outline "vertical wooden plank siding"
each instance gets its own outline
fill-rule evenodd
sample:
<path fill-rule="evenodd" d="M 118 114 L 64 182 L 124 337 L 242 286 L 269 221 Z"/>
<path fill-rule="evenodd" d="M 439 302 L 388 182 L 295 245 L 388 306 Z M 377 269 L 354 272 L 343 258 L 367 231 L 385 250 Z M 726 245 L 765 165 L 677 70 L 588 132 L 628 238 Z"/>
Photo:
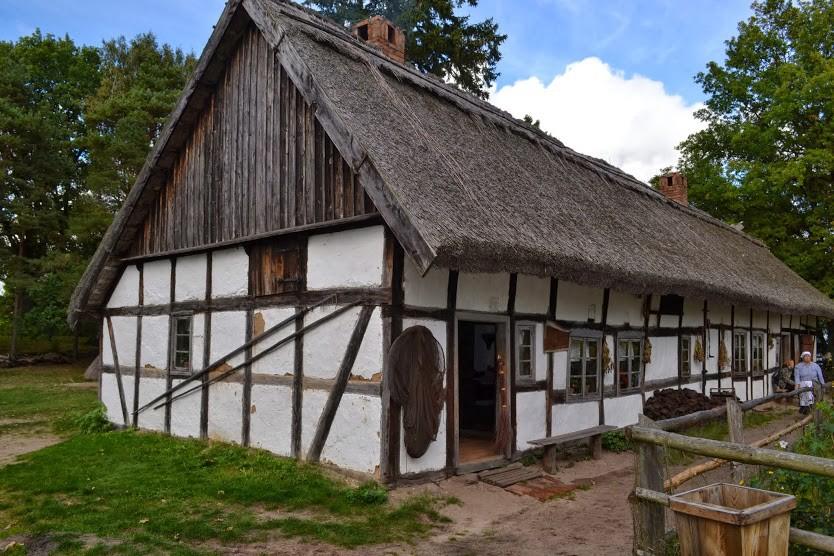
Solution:
<path fill-rule="evenodd" d="M 293 226 L 317 223 L 376 211 L 352 172 L 316 118 L 315 107 L 306 103 L 264 38 L 253 26 L 244 34 L 202 112 L 196 119 L 189 138 L 174 164 L 156 201 L 143 222 L 141 240 L 135 243 L 129 255 L 143 255 L 231 240 Z"/>

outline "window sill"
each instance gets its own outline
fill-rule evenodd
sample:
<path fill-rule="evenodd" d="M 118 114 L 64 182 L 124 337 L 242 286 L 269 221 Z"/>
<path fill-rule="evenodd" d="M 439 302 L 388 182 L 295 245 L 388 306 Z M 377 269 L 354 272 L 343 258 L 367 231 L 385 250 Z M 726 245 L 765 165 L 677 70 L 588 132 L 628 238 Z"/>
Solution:
<path fill-rule="evenodd" d="M 601 397 L 598 393 L 593 395 L 585 396 L 567 396 L 565 400 L 565 404 L 571 404 L 587 402 L 596 402 L 600 401 Z"/>

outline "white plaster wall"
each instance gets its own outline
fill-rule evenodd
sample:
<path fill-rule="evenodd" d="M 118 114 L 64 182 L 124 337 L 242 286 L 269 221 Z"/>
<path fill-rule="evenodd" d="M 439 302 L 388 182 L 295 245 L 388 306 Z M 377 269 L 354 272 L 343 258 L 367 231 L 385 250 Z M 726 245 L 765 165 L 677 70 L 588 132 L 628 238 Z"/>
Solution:
<path fill-rule="evenodd" d="M 761 379 L 757 379 L 752 381 L 752 385 L 753 399 L 757 399 L 763 397 L 765 394 L 765 383 Z M 769 377 L 765 377 L 766 379 Z"/>
<path fill-rule="evenodd" d="M 101 388 L 101 402 L 105 406 L 108 420 L 113 423 L 119 425 L 125 425 L 121 407 L 120 399 L 118 390 L 117 379 L 115 373 L 102 373 Z M 128 414 L 128 419 L 132 419 L 134 376 L 123 375 L 123 386 Z"/>
<path fill-rule="evenodd" d="M 175 301 L 198 300 L 206 299 L 206 288 L 207 258 L 206 254 L 199 254 L 177 258 L 176 268 Z"/>
<path fill-rule="evenodd" d="M 660 327 L 665 328 L 678 328 L 679 315 L 661 315 L 660 322 Z"/>
<path fill-rule="evenodd" d="M 320 378 L 334 378 L 342 361 L 351 335 L 358 319 L 361 308 L 356 307 L 306 333 L 304 337 L 304 375 Z M 351 374 L 369 378 L 381 379 L 383 359 L 382 322 L 379 308 L 375 308 L 372 314 L 353 367 Z M 322 306 L 305 315 L 304 322 L 307 325 L 334 311 L 336 306 Z"/>
<path fill-rule="evenodd" d="M 541 277 L 519 274 L 517 278 L 516 298 L 515 309 L 517 312 L 526 313 L 545 314 L 548 310 L 550 295 L 550 277 Z"/>
<path fill-rule="evenodd" d="M 400 473 L 416 473 L 426 471 L 444 469 L 446 462 L 446 409 L 444 405 L 440 415 L 440 421 L 437 435 L 435 440 L 429 444 L 427 451 L 419 458 L 413 458 L 408 455 L 403 441 L 404 435 L 404 430 L 401 425 Z"/>
<path fill-rule="evenodd" d="M 703 306 L 704 300 L 697 298 L 684 298 L 684 312 L 682 325 L 686 327 L 692 327 L 703 326 L 704 322 Z"/>
<path fill-rule="evenodd" d="M 753 327 L 757 328 L 766 329 L 768 324 L 767 319 L 767 311 L 759 311 L 753 310 Z"/>
<path fill-rule="evenodd" d="M 404 432 L 401 424 L 400 445 L 400 473 L 415 473 L 424 471 L 444 469 L 446 462 L 446 410 L 445 402 L 440 415 L 440 422 L 436 439 L 430 444 L 425 454 L 418 458 L 411 458 L 407 453 L 403 442 Z M 404 330 L 411 326 L 422 325 L 429 329 L 440 344 L 445 354 L 446 346 L 446 321 L 427 319 L 414 319 L 404 318 L 403 323 Z M 445 374 L 444 383 L 446 378 Z"/>
<path fill-rule="evenodd" d="M 560 281 L 558 286 L 556 318 L 560 320 L 567 320 L 585 322 L 589 320 L 589 314 L 593 317 L 595 322 L 601 322 L 602 313 L 603 289 L 583 286 L 566 281 Z"/>
<path fill-rule="evenodd" d="M 373 287 L 382 285 L 384 261 L 384 228 L 380 226 L 369 227 L 311 236 L 308 241 L 307 252 L 307 285 L 309 289 L 321 289 L 341 287 Z"/>
<path fill-rule="evenodd" d="M 204 360 L 205 323 L 206 317 L 206 313 L 194 313 L 192 320 L 192 366 L 193 370 L 199 370 L 207 366 Z"/>
<path fill-rule="evenodd" d="M 735 388 L 736 396 L 743 402 L 748 400 L 748 386 L 747 381 L 733 381 L 733 387 Z"/>
<path fill-rule="evenodd" d="M 131 367 L 135 365 L 136 331 L 136 317 L 129 316 L 121 317 L 116 316 L 111 319 L 118 358 L 121 367 Z M 113 366 L 113 360 L 108 327 L 105 319 L 102 323 L 102 365 Z"/>
<path fill-rule="evenodd" d="M 750 327 L 750 311 L 749 307 L 739 306 L 735 306 L 735 327 L 739 328 L 744 327 Z"/>
<path fill-rule="evenodd" d="M 242 311 L 223 311 L 212 313 L 210 355 L 211 361 L 215 361 L 244 344 L 246 335 L 246 313 Z M 244 354 L 240 354 L 227 362 L 232 367 L 244 361 Z"/>
<path fill-rule="evenodd" d="M 460 273 L 458 278 L 457 299 L 457 310 L 470 310 L 490 312 L 506 312 L 508 304 L 509 292 L 509 274 L 503 273 L 490 274 L 486 273 Z"/>
<path fill-rule="evenodd" d="M 730 305 L 726 304 L 709 301 L 708 304 L 708 317 L 711 324 L 716 325 L 718 324 L 731 325 L 731 314 L 732 310 Z"/>
<path fill-rule="evenodd" d="M 372 473 L 378 468 L 380 461 L 380 437 L 381 399 L 376 396 L 363 395 L 346 392 L 340 402 L 321 455 L 321 460 L 342 467 L 365 472 Z"/>
<path fill-rule="evenodd" d="M 311 389 L 305 389 L 303 393 L 302 407 L 301 446 L 302 453 L 305 458 L 317 428 L 321 413 L 328 397 L 329 393 L 325 390 Z"/>
<path fill-rule="evenodd" d="M 705 352 L 707 372 L 710 373 L 718 372 L 718 361 L 720 341 L 720 335 L 718 330 L 710 327 L 708 337 L 708 346 L 705 346 Z M 729 352 L 729 344 L 727 347 Z"/>
<path fill-rule="evenodd" d="M 516 396 L 517 449 L 522 450 L 534 447 L 527 444 L 528 441 L 542 438 L 546 436 L 546 395 L 544 391 L 537 391 L 535 392 L 520 392 Z"/>
<path fill-rule="evenodd" d="M 138 268 L 134 265 L 126 266 L 119 281 L 113 291 L 107 303 L 107 308 L 122 307 L 137 306 L 139 297 L 139 273 Z"/>
<path fill-rule="evenodd" d="M 705 388 L 704 395 L 709 396 L 710 394 L 711 389 L 720 387 L 719 386 L 719 384 L 717 380 L 711 379 L 713 380 L 708 380 L 705 385 Z"/>
<path fill-rule="evenodd" d="M 221 382 L 211 385 L 209 395 L 208 437 L 212 439 L 229 442 L 240 443 L 242 431 L 242 403 L 243 385 L 239 383 Z"/>
<path fill-rule="evenodd" d="M 258 360 L 252 365 L 254 373 L 281 375 L 292 374 L 294 370 L 294 342 L 290 341 Z M 265 331 L 295 314 L 295 307 L 274 307 L 272 308 L 258 309 L 253 314 L 256 323 L 259 317 L 263 318 Z M 253 346 L 252 353 L 256 355 L 271 347 L 280 340 L 289 336 L 295 332 L 295 322 L 291 321 L 281 329 L 277 331 Z"/>
<path fill-rule="evenodd" d="M 249 258 L 243 246 L 231 249 L 221 250 L 212 253 L 212 298 L 244 296 L 248 294 L 248 282 Z"/>
<path fill-rule="evenodd" d="M 642 412 L 642 398 L 640 394 L 604 399 L 605 424 L 624 427 L 636 423 L 638 415 Z"/>
<path fill-rule="evenodd" d="M 646 370 L 645 374 L 647 383 L 649 381 L 678 376 L 677 365 L 677 337 L 650 337 L 652 348 L 651 362 L 646 365 Z"/>
<path fill-rule="evenodd" d="M 166 391 L 166 380 L 163 378 L 156 378 L 142 377 L 140 381 L 139 398 L 139 406 L 141 407 Z M 139 414 L 138 419 L 138 426 L 144 429 L 160 431 L 164 430 L 165 407 L 162 406 L 155 410 L 152 405 Z"/>
<path fill-rule="evenodd" d="M 142 333 L 141 366 L 144 367 L 150 366 L 158 369 L 163 369 L 167 368 L 168 360 L 167 356 L 168 350 L 169 316 L 164 315 L 157 316 L 142 316 Z"/>
<path fill-rule="evenodd" d="M 585 402 L 558 404 L 554 405 L 552 415 L 552 434 L 557 435 L 580 430 L 596 426 L 599 424 L 599 401 Z"/>
<path fill-rule="evenodd" d="M 635 327 L 642 326 L 643 322 L 642 310 L 643 302 L 642 296 L 618 291 L 614 290 L 610 290 L 607 323 L 611 325 L 621 325 L 628 324 Z M 559 288 L 560 290 L 562 285 L 560 282 Z"/>
<path fill-rule="evenodd" d="M 431 268 L 425 276 L 421 276 L 416 266 L 409 257 L 405 255 L 403 274 L 403 282 L 404 304 L 410 306 L 441 308 L 445 308 L 447 304 L 448 278 L 448 269 Z"/>
<path fill-rule="evenodd" d="M 170 294 L 171 262 L 167 259 L 162 259 L 145 263 L 143 269 L 143 274 L 144 296 L 143 300 L 145 305 L 154 305 L 171 303 Z"/>
<path fill-rule="evenodd" d="M 284 386 L 254 384 L 252 388 L 251 399 L 254 410 L 250 416 L 250 442 L 252 446 L 265 449 L 282 456 L 291 456 L 292 416 L 292 388 Z"/>
<path fill-rule="evenodd" d="M 682 388 L 688 389 L 701 393 L 701 382 L 699 381 L 697 382 L 693 382 L 682 384 Z"/>
<path fill-rule="evenodd" d="M 781 323 L 779 314 L 772 313 L 770 316 L 770 331 L 777 334 L 781 332 Z"/>
<path fill-rule="evenodd" d="M 197 390 L 182 398 L 176 400 L 172 402 L 171 413 L 171 434 L 177 436 L 199 438 L 200 434 L 201 391 Z M 187 385 L 179 392 L 183 392 L 192 387 L 200 383 L 193 381 Z M 181 378 L 171 381 L 174 386 L 182 382 Z"/>
<path fill-rule="evenodd" d="M 562 390 L 566 389 L 567 381 L 568 351 L 559 351 L 553 353 L 554 359 L 554 389 Z"/>

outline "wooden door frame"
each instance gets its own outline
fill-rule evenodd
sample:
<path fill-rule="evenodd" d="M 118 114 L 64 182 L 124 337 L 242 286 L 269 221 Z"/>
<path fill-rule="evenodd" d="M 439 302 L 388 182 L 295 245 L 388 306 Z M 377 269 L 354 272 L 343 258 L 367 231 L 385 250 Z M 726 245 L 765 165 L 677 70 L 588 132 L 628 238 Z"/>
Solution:
<path fill-rule="evenodd" d="M 452 458 L 454 472 L 458 472 L 461 468 L 459 444 L 460 423 L 459 382 L 460 332 L 459 327 L 461 321 L 483 323 L 496 325 L 496 356 L 504 357 L 506 370 L 505 379 L 508 407 L 508 415 L 512 437 L 503 455 L 496 455 L 495 461 L 511 459 L 513 442 L 516 432 L 512 427 L 512 410 L 513 398 L 511 388 L 512 381 L 509 374 L 513 372 L 514 366 L 510 360 L 510 340 L 511 336 L 510 325 L 510 317 L 506 315 L 465 311 L 456 311 L 454 315 L 455 347 L 455 360 L 451 370 L 451 376 L 447 377 L 447 385 L 452 388 L 452 396 L 455 401 L 454 410 L 448 417 L 452 419 L 452 429 L 455 433 L 451 445 L 453 451 Z M 500 398 L 496 396 L 496 406 L 500 412 Z"/>

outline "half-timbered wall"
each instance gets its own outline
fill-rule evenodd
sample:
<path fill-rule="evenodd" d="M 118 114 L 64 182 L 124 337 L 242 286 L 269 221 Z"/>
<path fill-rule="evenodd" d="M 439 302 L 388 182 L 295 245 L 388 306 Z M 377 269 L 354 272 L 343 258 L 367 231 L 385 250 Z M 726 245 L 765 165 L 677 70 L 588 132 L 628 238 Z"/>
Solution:
<path fill-rule="evenodd" d="M 354 175 L 316 119 L 313 110 L 294 85 L 259 31 L 252 27 L 242 38 L 204 111 L 196 120 L 192 133 L 147 217 L 131 255 L 141 255 L 210 244 L 277 230 L 371 213 L 375 209 Z"/>

